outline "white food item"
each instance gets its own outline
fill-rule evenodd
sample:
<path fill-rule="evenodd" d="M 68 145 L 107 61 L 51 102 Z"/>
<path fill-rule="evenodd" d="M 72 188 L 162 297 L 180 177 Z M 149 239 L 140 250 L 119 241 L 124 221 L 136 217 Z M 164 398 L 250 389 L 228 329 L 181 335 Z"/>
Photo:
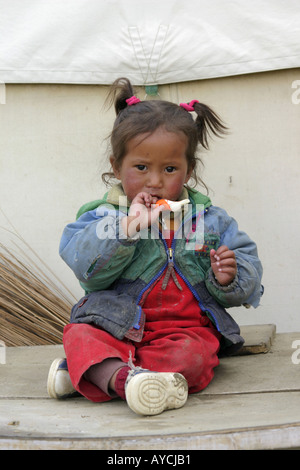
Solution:
<path fill-rule="evenodd" d="M 164 201 L 168 204 L 169 208 L 172 212 L 176 212 L 182 209 L 182 207 L 190 202 L 190 200 L 189 199 L 185 199 L 180 201 L 173 201 L 165 199 L 166 200 L 161 200 Z"/>

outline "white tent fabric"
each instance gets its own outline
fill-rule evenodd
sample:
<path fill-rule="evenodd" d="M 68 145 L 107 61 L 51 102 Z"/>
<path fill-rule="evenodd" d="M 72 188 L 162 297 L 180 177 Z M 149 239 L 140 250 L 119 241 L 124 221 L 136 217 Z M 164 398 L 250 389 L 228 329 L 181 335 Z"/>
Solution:
<path fill-rule="evenodd" d="M 136 85 L 163 84 L 296 67 L 300 67 L 300 0 L 125 0 L 0 0 L 0 83 L 48 83 L 109 84 L 118 77 L 127 76 Z"/>

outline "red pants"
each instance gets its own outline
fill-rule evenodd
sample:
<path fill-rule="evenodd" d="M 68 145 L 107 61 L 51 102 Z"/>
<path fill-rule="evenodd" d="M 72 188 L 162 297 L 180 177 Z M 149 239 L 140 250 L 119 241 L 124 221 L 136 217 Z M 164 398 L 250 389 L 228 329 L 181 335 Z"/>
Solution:
<path fill-rule="evenodd" d="M 75 389 L 91 401 L 98 402 L 108 401 L 112 398 L 95 385 L 85 380 L 84 373 L 93 365 L 101 362 L 108 358 L 117 358 L 127 363 L 131 352 L 134 365 L 160 372 L 179 372 L 186 378 L 189 388 L 189 393 L 199 392 L 209 384 L 213 377 L 213 368 L 219 364 L 217 353 L 219 349 L 219 334 L 215 329 L 208 326 L 184 328 L 169 328 L 159 331 L 146 331 L 142 342 L 136 343 L 126 339 L 121 341 L 104 331 L 94 326 L 86 324 L 70 324 L 65 327 L 64 334 L 64 344 L 70 377 Z"/>
<path fill-rule="evenodd" d="M 98 364 L 109 358 L 117 358 L 127 364 L 131 353 L 134 365 L 158 372 L 179 372 L 184 376 L 188 383 L 190 393 L 198 392 L 206 387 L 213 378 L 213 370 L 219 363 L 218 355 L 220 335 L 211 323 L 207 316 L 203 315 L 195 298 L 182 279 L 178 277 L 176 284 L 171 276 L 168 281 L 167 289 L 163 289 L 165 272 L 152 288 L 150 293 L 142 305 L 146 315 L 146 321 L 144 334 L 142 342 L 135 342 L 125 339 L 121 341 L 97 327 L 86 324 L 70 324 L 65 327 L 63 339 L 70 377 L 75 389 L 91 401 L 100 402 L 109 401 L 112 397 L 84 378 L 85 372 L 93 365 Z M 170 247 L 172 238 L 167 241 Z M 179 282 L 181 290 L 177 287 Z"/>

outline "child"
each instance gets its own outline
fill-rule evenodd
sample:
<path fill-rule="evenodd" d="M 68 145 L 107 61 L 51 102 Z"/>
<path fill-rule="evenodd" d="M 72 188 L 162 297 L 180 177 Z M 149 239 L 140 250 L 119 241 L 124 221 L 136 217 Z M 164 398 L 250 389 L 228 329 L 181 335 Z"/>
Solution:
<path fill-rule="evenodd" d="M 116 397 L 122 397 L 134 412 L 143 415 L 155 415 L 167 409 L 179 408 L 185 404 L 188 394 L 198 392 L 205 388 L 213 378 L 213 370 L 219 363 L 218 355 L 236 352 L 243 345 L 238 326 L 224 308 L 250 304 L 257 308 L 262 291 L 261 282 L 262 269 L 255 245 L 244 232 L 239 231 L 236 222 L 223 210 L 212 205 L 210 198 L 186 185 L 192 177 L 198 182 L 196 171 L 197 161 L 196 152 L 198 145 L 208 148 L 209 131 L 219 136 L 227 131 L 218 116 L 207 106 L 196 101 L 179 105 L 159 100 L 139 101 L 128 79 L 118 79 L 111 89 L 117 115 L 111 136 L 112 155 L 110 159 L 113 173 L 103 175 L 104 180 L 112 176 L 121 181 L 109 190 L 102 199 L 85 205 L 80 210 L 76 221 L 65 228 L 60 245 L 60 254 L 78 278 L 86 294 L 72 309 L 70 324 L 65 327 L 63 341 L 67 358 L 54 361 L 49 372 L 48 389 L 50 397 L 61 398 L 78 393 L 95 402 L 103 402 Z M 183 219 L 170 212 L 166 201 L 155 205 L 161 199 L 174 201 L 189 200 Z M 199 243 L 197 228 L 199 221 L 203 223 L 204 239 Z M 197 119 L 193 118 L 191 111 L 197 113 Z"/>

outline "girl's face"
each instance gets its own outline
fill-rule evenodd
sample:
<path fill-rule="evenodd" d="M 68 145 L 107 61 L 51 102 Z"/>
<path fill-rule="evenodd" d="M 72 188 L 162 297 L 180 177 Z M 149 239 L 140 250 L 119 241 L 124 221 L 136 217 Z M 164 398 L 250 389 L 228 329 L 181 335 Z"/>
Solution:
<path fill-rule="evenodd" d="M 177 200 L 182 192 L 183 186 L 189 179 L 193 169 L 188 169 L 188 164 L 186 156 L 187 142 L 187 138 L 183 133 L 177 134 L 167 131 L 163 128 L 158 128 L 155 132 L 150 135 L 146 134 L 138 135 L 127 143 L 127 152 L 123 159 L 120 167 L 117 167 L 112 156 L 111 162 L 115 176 L 121 181 L 125 193 L 130 202 L 139 192 L 145 192 L 156 198 L 161 199 Z"/>

